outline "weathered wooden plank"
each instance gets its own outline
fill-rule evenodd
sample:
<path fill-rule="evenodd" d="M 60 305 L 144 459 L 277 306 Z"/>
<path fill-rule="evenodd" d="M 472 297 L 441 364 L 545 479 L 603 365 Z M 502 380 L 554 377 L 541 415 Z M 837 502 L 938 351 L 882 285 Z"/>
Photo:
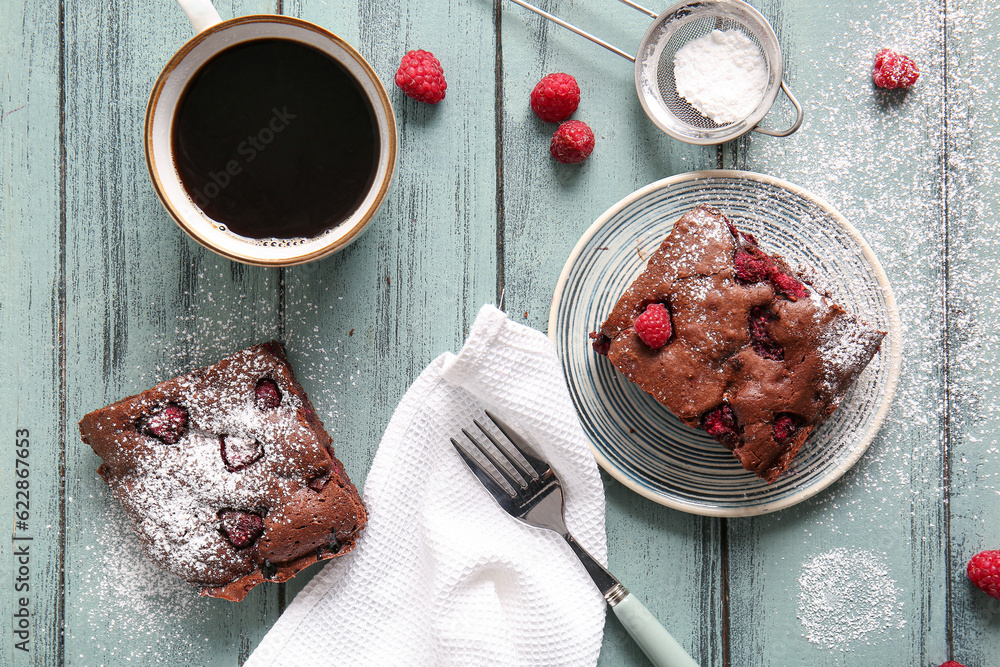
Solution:
<path fill-rule="evenodd" d="M 246 655 L 278 616 L 281 591 L 277 586 L 261 586 L 240 604 L 199 598 L 192 588 L 144 561 L 118 507 L 95 472 L 99 461 L 77 437 L 76 422 L 84 413 L 251 344 L 279 335 L 279 272 L 245 267 L 217 257 L 189 240 L 169 218 L 152 191 L 143 158 L 142 131 L 147 96 L 161 67 L 192 33 L 176 4 L 132 1 L 97 5 L 87 2 L 66 2 L 65 104 L 67 155 L 67 337 L 67 462 L 66 659 L 75 664 L 235 664 Z M 222 16 L 274 10 L 271 1 L 218 2 Z"/>
<path fill-rule="evenodd" d="M 47 664 L 60 659 L 62 552 L 60 473 L 63 459 L 60 380 L 61 306 L 60 200 L 59 7 L 57 2 L 3 3 L 0 14 L 0 108 L 0 254 L 4 268 L 0 288 L 0 372 L 8 386 L 0 396 L 0 421 L 3 425 L 0 500 L 5 516 L 5 539 L 0 542 L 0 576 L 5 592 L 0 603 L 0 613 L 6 621 L 0 634 L 0 662 L 9 665 Z"/>
<path fill-rule="evenodd" d="M 569 254 L 581 235 L 602 212 L 638 187 L 676 173 L 718 166 L 715 147 L 695 148 L 667 137 L 645 116 L 636 95 L 632 63 L 508 2 L 500 2 L 502 49 L 502 199 L 503 283 L 506 307 L 515 319 L 545 330 L 555 283 Z M 606 475 L 609 562 L 612 570 L 639 597 L 701 665 L 723 665 L 722 571 L 720 521 L 681 514 L 639 497 Z M 531 89 L 545 74 L 562 71 L 574 75 L 581 88 L 581 105 L 573 117 L 588 122 L 596 135 L 596 150 L 584 164 L 563 166 L 551 158 L 547 146 L 557 126 L 539 120 L 528 106 Z M 580 1 L 540 3 L 545 9 L 633 54 L 651 19 L 622 5 Z M 613 615 L 608 616 L 600 665 L 640 664 L 646 659 Z"/>
<path fill-rule="evenodd" d="M 399 165 L 390 194 L 365 235 L 347 250 L 317 263 L 286 270 L 286 323 L 290 357 L 332 435 L 337 452 L 360 488 L 389 418 L 406 388 L 431 360 L 446 350 L 458 350 L 481 305 L 494 300 L 496 283 L 494 69 L 493 28 L 488 6 L 480 3 L 363 3 L 302 0 L 285 4 L 285 11 L 325 26 L 354 45 L 372 65 L 389 92 L 399 127 Z M 411 48 L 431 51 L 441 60 L 449 86 L 445 100 L 433 107 L 405 97 L 392 81 L 402 55 Z M 310 579 L 302 575 L 288 584 L 289 597 Z"/>
<path fill-rule="evenodd" d="M 951 599 L 949 623 L 950 657 L 970 666 L 995 663 L 1000 652 L 1000 601 L 988 597 L 969 585 L 966 573 L 967 561 L 980 550 L 1000 549 L 1000 479 L 997 466 L 1000 459 L 1000 376 L 996 370 L 1000 349 L 1000 299 L 996 267 L 1000 252 L 1000 243 L 996 231 L 1000 185 L 992 166 L 1000 143 L 1000 102 L 992 62 L 997 49 L 997 32 L 1000 27 L 1000 9 L 994 3 L 979 1 L 948 2 L 947 31 L 948 142 L 947 225 L 949 438 L 948 442 Z"/>
<path fill-rule="evenodd" d="M 853 663 L 935 665 L 946 659 L 946 586 L 942 441 L 945 436 L 942 333 L 944 276 L 942 272 L 944 136 L 943 22 L 939 2 L 840 4 L 773 1 L 758 3 L 779 34 L 787 68 L 786 79 L 806 108 L 806 122 L 797 134 L 784 140 L 755 136 L 740 141 L 726 163 L 782 177 L 808 188 L 833 204 L 862 232 L 879 256 L 893 286 L 903 322 L 903 370 L 893 407 L 878 438 L 858 465 L 833 487 L 799 506 L 755 520 L 730 522 L 731 634 L 734 665 L 841 665 L 848 650 Z M 869 75 L 873 56 L 881 46 L 895 46 L 918 59 L 922 80 L 910 94 L 874 90 Z"/>
<path fill-rule="evenodd" d="M 59 106 L 59 6 L 48 3 L 0 7 L 4 41 L 0 101 L 0 230 L 8 277 L 0 285 L 2 339 L 19 341 L 0 354 L 0 366 L 19 390 L 0 399 L 9 428 L 30 416 L 33 488 L 44 494 L 32 508 L 31 530 L 52 526 L 37 541 L 41 602 L 34 623 L 35 663 L 59 659 L 59 461 L 66 450 L 66 661 L 72 664 L 176 663 L 227 664 L 249 653 L 280 611 L 281 592 L 272 586 L 237 606 L 203 599 L 142 561 L 133 538 L 95 471 L 97 460 L 75 436 L 81 414 L 250 343 L 284 334 L 293 362 L 330 428 L 351 474 L 361 484 L 388 416 L 410 381 L 440 350 L 457 348 L 478 307 L 504 285 L 507 309 L 544 328 L 554 281 L 578 235 L 609 205 L 638 186 L 672 173 L 716 165 L 715 150 L 689 148 L 660 134 L 645 118 L 635 98 L 630 64 L 507 3 L 449 3 L 432 6 L 286 0 L 281 9 L 327 26 L 359 47 L 391 90 L 401 128 L 400 171 L 386 206 L 366 236 L 344 253 L 313 265 L 272 272 L 234 265 L 196 247 L 168 220 L 148 184 L 140 145 L 146 95 L 161 65 L 190 33 L 174 4 L 131 1 L 104 7 L 65 2 L 65 105 Z M 749 138 L 725 149 L 725 164 L 786 177 L 828 199 L 865 233 L 891 276 L 905 323 L 906 355 L 897 403 L 878 441 L 853 472 L 813 502 L 761 519 L 721 522 L 690 517 L 653 505 L 606 478 L 611 566 L 704 664 L 722 664 L 727 622 L 733 665 L 834 665 L 845 659 L 880 664 L 938 664 L 946 658 L 987 665 L 999 647 L 1000 605 L 968 587 L 963 570 L 969 555 L 995 545 L 1000 496 L 997 492 L 996 282 L 995 179 L 990 170 L 997 132 L 995 90 L 987 63 L 999 18 L 989 2 L 957 0 L 946 18 L 938 1 L 850 6 L 771 0 L 758 3 L 782 37 L 789 82 L 808 109 L 806 126 L 792 139 Z M 579 78 L 585 97 L 579 113 L 598 133 L 598 151 L 582 166 L 559 166 L 546 155 L 551 127 L 532 117 L 526 96 L 539 77 L 566 70 Z M 392 74 L 405 48 L 427 48 L 443 59 L 451 87 L 447 101 L 432 109 L 410 102 L 391 87 Z M 631 51 L 648 23 L 626 8 L 583 0 L 545 5 Z M 800 576 L 868 576 L 878 628 L 822 607 Z M 923 80 L 909 96 L 872 91 L 867 72 L 873 51 L 890 42 L 917 56 Z M 642 657 L 613 617 L 609 622 L 601 664 L 632 664 Z M 66 118 L 66 241 L 60 246 L 59 113 Z M 247 1 L 218 7 L 224 16 L 274 9 L 271 2 Z M 723 554 L 730 560 L 731 619 L 722 618 Z M 59 338 L 61 258 L 65 258 L 65 348 Z M 0 636 L 0 654 L 20 659 L 7 629 Z M 2 544 L 0 571 L 10 575 L 10 546 Z M 0 491 L 0 502 L 12 504 L 12 476 Z M 286 588 L 289 599 L 308 577 Z"/>

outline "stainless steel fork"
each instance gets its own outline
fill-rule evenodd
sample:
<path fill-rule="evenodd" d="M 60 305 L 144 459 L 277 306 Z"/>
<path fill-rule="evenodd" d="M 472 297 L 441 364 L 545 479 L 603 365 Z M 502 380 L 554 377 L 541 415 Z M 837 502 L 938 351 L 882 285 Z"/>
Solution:
<path fill-rule="evenodd" d="M 483 463 L 455 438 L 451 438 L 452 443 L 470 469 L 507 513 L 527 524 L 554 531 L 563 537 L 580 560 L 620 621 L 656 667 L 698 667 L 696 663 L 640 602 L 575 540 L 566 527 L 563 514 L 564 507 L 562 487 L 554 471 L 519 433 L 487 409 L 486 414 L 506 440 L 497 436 L 479 420 L 473 420 L 482 435 L 475 435 L 468 429 L 461 429 L 464 435 L 487 460 Z M 496 450 L 486 445 L 479 439 L 484 435 Z"/>

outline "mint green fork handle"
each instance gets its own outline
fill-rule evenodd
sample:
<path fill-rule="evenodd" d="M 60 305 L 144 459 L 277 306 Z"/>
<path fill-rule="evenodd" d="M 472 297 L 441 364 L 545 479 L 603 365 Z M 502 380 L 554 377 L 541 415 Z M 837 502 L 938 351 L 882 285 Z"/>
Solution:
<path fill-rule="evenodd" d="M 630 593 L 611 608 L 616 616 L 653 664 L 657 667 L 700 667 L 635 596 Z"/>

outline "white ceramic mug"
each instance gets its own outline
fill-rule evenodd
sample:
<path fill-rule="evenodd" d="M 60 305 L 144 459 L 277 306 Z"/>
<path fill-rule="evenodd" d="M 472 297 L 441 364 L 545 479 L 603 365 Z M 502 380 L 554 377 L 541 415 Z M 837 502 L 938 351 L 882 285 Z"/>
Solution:
<path fill-rule="evenodd" d="M 151 94 L 145 120 L 144 140 L 147 164 L 157 194 L 176 223 L 196 241 L 217 253 L 236 261 L 262 266 L 284 266 L 304 263 L 324 257 L 346 246 L 360 235 L 383 202 L 390 185 L 397 158 L 397 128 L 389 97 L 373 69 L 355 49 L 334 34 L 314 24 L 296 18 L 277 15 L 250 15 L 222 21 L 209 0 L 177 0 L 198 33 L 173 56 L 160 74 Z M 233 233 L 202 211 L 185 189 L 175 165 L 172 139 L 176 113 L 188 84 L 205 64 L 225 49 L 243 43 L 262 39 L 279 39 L 295 41 L 315 48 L 337 61 L 356 81 L 371 105 L 379 137 L 379 155 L 374 179 L 361 203 L 348 218 L 332 229 L 314 238 L 298 239 L 291 243 L 246 238 Z"/>

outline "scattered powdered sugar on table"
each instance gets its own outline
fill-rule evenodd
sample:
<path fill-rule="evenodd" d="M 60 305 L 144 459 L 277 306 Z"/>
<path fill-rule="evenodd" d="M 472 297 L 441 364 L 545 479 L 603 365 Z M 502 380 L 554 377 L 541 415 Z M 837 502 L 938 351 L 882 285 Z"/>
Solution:
<path fill-rule="evenodd" d="M 213 641 L 218 641 L 219 602 L 198 596 L 195 590 L 180 579 L 163 571 L 143 556 L 139 544 L 119 507 L 112 503 L 100 518 L 95 517 L 91 526 L 95 543 L 87 548 L 89 562 L 92 557 L 94 566 L 77 570 L 76 583 L 88 590 L 87 607 L 67 611 L 67 615 L 76 615 L 82 622 L 72 623 L 73 633 L 88 649 L 88 655 L 67 655 L 67 664 L 76 664 L 78 660 L 90 660 L 86 664 L 129 663 L 143 665 L 205 664 Z"/>
<path fill-rule="evenodd" d="M 192 281 L 199 286 L 183 295 L 199 307 L 175 312 L 173 330 L 153 335 L 148 347 L 159 351 L 160 364 L 149 365 L 146 355 L 131 383 L 134 394 L 160 382 L 215 363 L 225 356 L 251 345 L 281 338 L 282 330 L 277 321 L 276 284 L 271 275 L 261 282 L 259 291 L 253 294 L 241 293 L 238 307 L 233 306 L 226 276 L 233 270 L 228 264 L 214 264 L 201 268 Z M 307 290 L 304 297 L 287 296 L 285 334 L 286 353 L 298 379 L 308 394 L 327 430 L 334 436 L 339 420 L 338 395 L 356 386 L 362 359 L 346 351 L 356 349 L 361 343 L 349 344 L 350 338 L 361 339 L 352 332 L 323 330 L 318 326 L 303 327 L 300 322 L 319 320 L 325 316 L 324 310 L 343 307 L 343 297 L 318 296 Z M 314 263 L 291 268 L 306 279 L 321 270 L 322 263 Z M 320 304 L 324 301 L 333 301 L 327 308 Z"/>
<path fill-rule="evenodd" d="M 766 92 L 768 77 L 767 66 L 759 47 L 741 30 L 717 30 L 688 42 L 676 52 L 674 60 L 674 77 L 678 93 L 702 114 L 722 125 L 736 122 L 748 116 L 755 108 Z"/>
<path fill-rule="evenodd" d="M 933 543 L 942 538 L 936 510 L 944 498 L 941 472 L 946 398 L 941 378 L 945 302 L 951 334 L 948 350 L 951 448 L 983 455 L 956 459 L 952 468 L 952 496 L 1000 495 L 996 434 L 1000 421 L 1000 365 L 995 364 L 1000 345 L 1000 291 L 996 290 L 996 257 L 1000 256 L 1000 237 L 995 233 L 996 195 L 1000 185 L 996 169 L 982 167 L 994 163 L 997 143 L 988 139 L 1000 125 L 995 102 L 1000 84 L 992 75 L 995 34 L 989 29 L 991 9 L 968 7 L 943 11 L 937 5 L 898 6 L 859 20 L 831 4 L 827 40 L 793 45 L 802 55 L 790 60 L 789 84 L 801 98 L 810 100 L 802 130 L 780 141 L 748 134 L 745 140 L 756 171 L 772 172 L 825 198 L 858 227 L 887 271 L 900 311 L 903 334 L 901 379 L 885 427 L 857 470 L 819 497 L 830 512 L 819 524 L 839 535 L 857 531 L 856 521 L 879 533 L 897 521 L 909 522 L 910 516 L 930 516 L 932 521 L 919 523 L 918 539 Z M 921 68 L 921 79 L 911 91 L 883 91 L 872 86 L 871 73 L 874 54 L 884 45 L 913 57 Z M 953 70 L 968 73 L 952 82 L 945 105 L 942 73 L 942 26 L 947 22 Z M 864 511 L 863 506 L 898 502 L 899 488 L 911 489 L 911 504 L 902 514 Z M 948 256 L 947 286 L 942 276 L 943 254 Z M 946 252 L 944 213 L 949 217 Z M 948 209 L 942 209 L 942 193 L 947 193 Z M 813 75 L 796 76 L 796 71 L 812 70 Z"/>
<path fill-rule="evenodd" d="M 802 664 L 853 664 L 843 655 L 877 656 L 864 664 L 941 664 L 920 652 L 923 645 L 938 653 L 945 644 L 946 582 L 942 553 L 951 546 L 953 583 L 961 583 L 964 552 L 996 539 L 997 496 L 1000 492 L 1000 364 L 1000 298 L 996 278 L 1000 236 L 996 233 L 998 174 L 996 168 L 999 80 L 995 75 L 997 9 L 982 2 L 937 4 L 881 3 L 863 11 L 830 2 L 828 21 L 803 39 L 785 37 L 786 79 L 806 108 L 801 131 L 781 141 L 750 134 L 740 141 L 743 162 L 756 171 L 778 175 L 826 199 L 861 231 L 886 270 L 899 307 L 902 324 L 902 368 L 895 398 L 880 434 L 855 468 L 815 498 L 767 519 L 779 531 L 798 537 L 796 563 L 803 562 L 798 586 L 787 591 L 802 623 L 800 643 L 815 650 L 816 659 L 800 658 Z M 963 584 L 952 593 L 956 652 L 983 656 L 998 644 L 980 631 L 991 619 L 970 609 L 973 600 Z M 881 46 L 912 56 L 921 68 L 921 80 L 910 92 L 876 90 L 871 81 L 872 58 Z M 846 620 L 832 605 L 839 601 L 847 611 L 863 611 L 827 581 L 834 578 L 846 587 L 867 576 L 881 594 L 861 598 L 877 613 Z M 764 121 L 779 128 L 793 116 L 780 95 L 782 113 Z M 942 72 L 947 29 L 949 79 L 946 102 Z M 949 490 L 945 490 L 945 446 L 951 450 Z M 774 548 L 787 554 L 788 542 L 776 539 Z M 951 543 L 944 523 L 950 514 Z"/>
<path fill-rule="evenodd" d="M 942 133 L 941 12 L 936 6 L 901 6 L 857 20 L 857 13 L 831 5 L 825 43 L 820 39 L 788 46 L 802 53 L 789 61 L 788 83 L 800 98 L 809 100 L 802 130 L 779 141 L 750 134 L 745 139 L 756 171 L 775 173 L 829 201 L 861 232 L 888 273 L 902 322 L 902 372 L 893 404 L 878 438 L 855 470 L 816 499 L 823 509 L 811 531 L 826 530 L 858 540 L 862 529 L 884 537 L 887 530 L 909 536 L 909 516 L 936 516 L 934 506 L 941 502 L 941 431 L 944 401 L 941 390 L 942 306 L 942 228 L 939 196 L 941 163 L 934 155 L 945 140 Z M 874 54 L 884 45 L 914 57 L 923 73 L 913 91 L 880 91 L 870 80 Z M 941 526 L 932 521 L 921 523 L 917 539 L 939 540 Z M 898 489 L 912 489 L 911 505 L 898 514 L 882 511 L 908 494 Z M 767 121 L 780 126 L 780 116 Z"/>
<path fill-rule="evenodd" d="M 799 617 L 809 641 L 833 649 L 850 650 L 852 642 L 868 641 L 880 635 L 888 636 L 889 631 L 902 629 L 906 623 L 900 611 L 903 607 L 895 581 L 890 577 L 883 558 L 871 551 L 837 548 L 807 560 L 803 565 L 798 580 Z"/>

